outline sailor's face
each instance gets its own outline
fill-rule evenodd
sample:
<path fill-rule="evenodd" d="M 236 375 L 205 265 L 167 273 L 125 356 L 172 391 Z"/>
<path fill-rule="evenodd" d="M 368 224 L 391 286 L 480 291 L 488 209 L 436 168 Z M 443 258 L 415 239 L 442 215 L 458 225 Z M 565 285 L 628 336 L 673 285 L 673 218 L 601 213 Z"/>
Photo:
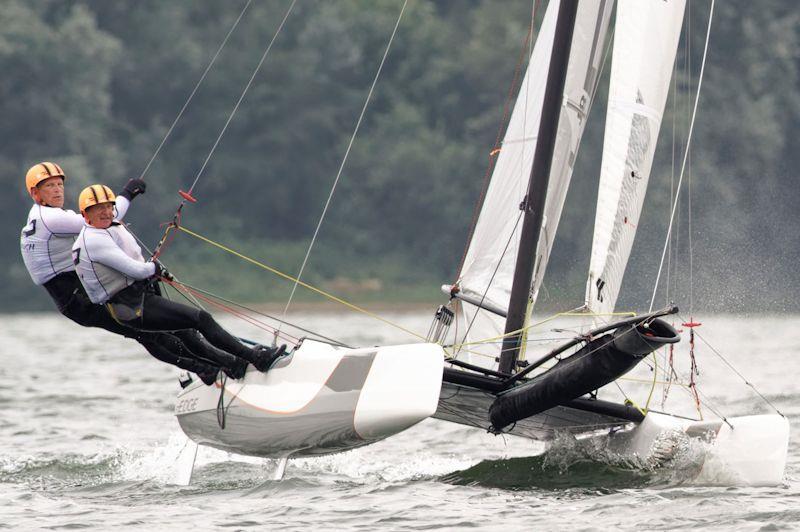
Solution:
<path fill-rule="evenodd" d="M 63 208 L 64 202 L 64 181 L 62 177 L 57 176 L 48 178 L 39 183 L 36 187 L 32 188 L 33 197 L 37 204 L 41 205 L 45 205 L 57 208 Z"/>
<path fill-rule="evenodd" d="M 110 226 L 114 218 L 114 203 L 107 202 L 88 207 L 85 211 L 84 216 L 88 224 L 95 228 L 106 229 Z"/>

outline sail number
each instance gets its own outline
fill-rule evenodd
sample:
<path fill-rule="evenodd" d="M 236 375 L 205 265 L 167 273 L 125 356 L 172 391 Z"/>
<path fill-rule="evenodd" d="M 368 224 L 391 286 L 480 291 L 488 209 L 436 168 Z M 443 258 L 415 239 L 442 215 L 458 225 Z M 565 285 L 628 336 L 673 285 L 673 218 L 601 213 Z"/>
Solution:
<path fill-rule="evenodd" d="M 196 410 L 197 406 L 198 398 L 190 398 L 189 399 L 185 399 L 178 402 L 175 407 L 175 414 L 180 414 L 192 412 Z"/>

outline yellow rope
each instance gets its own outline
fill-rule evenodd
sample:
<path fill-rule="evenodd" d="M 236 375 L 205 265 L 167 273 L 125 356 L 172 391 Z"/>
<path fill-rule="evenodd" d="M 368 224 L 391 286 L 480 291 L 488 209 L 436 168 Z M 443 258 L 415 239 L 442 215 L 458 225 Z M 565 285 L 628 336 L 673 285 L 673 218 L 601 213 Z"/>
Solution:
<path fill-rule="evenodd" d="M 233 249 L 199 234 L 181 225 L 172 226 L 189 235 L 220 249 L 289 281 L 295 282 L 299 285 L 320 295 L 345 306 L 350 309 L 368 316 L 394 327 L 424 341 L 428 341 L 425 337 L 400 325 L 334 295 L 324 291 L 241 253 Z M 583 313 L 569 311 L 555 314 L 543 320 L 526 326 L 518 330 L 494 337 L 471 342 L 467 342 L 451 346 L 455 348 L 462 348 L 466 346 L 484 344 L 502 340 L 507 337 L 526 332 L 532 328 L 537 327 L 562 316 L 636 316 L 631 312 L 599 314 Z M 490 357 L 484 354 L 476 352 L 477 355 Z"/>
<path fill-rule="evenodd" d="M 359 312 L 398 329 L 426 342 L 428 340 L 419 334 L 356 305 L 306 283 L 289 275 L 223 245 L 196 233 L 182 226 L 177 226 L 178 229 L 194 237 L 211 245 L 234 255 L 239 258 L 290 281 L 294 282 L 303 287 L 349 308 L 354 311 Z"/>
<path fill-rule="evenodd" d="M 529 326 L 532 315 L 531 311 L 533 302 L 530 297 L 527 302 L 523 330 L 520 339 L 520 347 L 517 353 L 517 357 L 514 361 L 514 368 L 518 360 L 526 358 Z"/>
<path fill-rule="evenodd" d="M 427 341 L 425 337 L 398 324 L 384 318 L 374 313 L 313 286 L 217 242 L 192 231 L 178 224 L 176 228 L 196 238 L 289 281 L 295 282 L 305 288 L 355 311 L 366 315 L 422 340 Z M 477 341 L 462 343 L 451 347 L 465 348 L 464 346 L 485 344 L 501 340 L 507 337 L 522 333 L 527 336 L 528 331 L 562 316 L 636 316 L 634 312 L 626 312 L 597 314 L 569 311 L 556 314 L 517 330 L 498 336 Z M 491 358 L 495 357 L 482 353 L 466 350 L 468 353 Z M 627 400 L 641 412 L 645 415 L 646 411 L 642 409 L 626 396 Z M 622 377 L 623 380 L 636 380 Z M 653 388 L 651 388 L 650 397 L 653 393 Z M 649 405 L 650 399 L 649 396 L 647 404 Z"/>
<path fill-rule="evenodd" d="M 294 282 L 303 287 L 355 311 L 363 314 L 400 330 L 416 338 L 427 341 L 425 337 L 398 324 L 384 318 L 374 313 L 313 286 L 287 274 L 190 230 L 178 224 L 176 228 L 196 238 L 289 281 Z M 498 341 L 517 334 L 523 334 L 526 341 L 528 331 L 562 316 L 636 316 L 635 312 L 624 312 L 597 314 L 581 312 L 569 311 L 555 314 L 533 324 L 529 324 L 518 330 L 509 332 L 499 336 L 471 342 L 467 342 L 451 346 L 455 348 L 464 348 L 465 346 L 485 344 Z M 651 388 L 644 408 L 641 407 L 619 388 L 627 402 L 637 409 L 642 415 L 646 415 L 653 395 L 656 384 L 667 384 L 657 381 L 658 361 L 654 351 L 653 355 L 655 364 L 653 381 L 628 377 L 621 377 L 617 380 L 625 380 L 651 383 Z M 487 354 L 467 351 L 473 354 L 489 357 Z M 673 382 L 672 384 L 685 385 Z"/>
<path fill-rule="evenodd" d="M 625 397 L 625 401 L 630 404 L 640 412 L 643 416 L 647 416 L 647 411 L 648 410 L 640 408 L 637 403 L 630 398 L 623 392 L 623 396 Z"/>
<path fill-rule="evenodd" d="M 645 410 L 649 410 L 649 405 L 653 395 L 655 388 L 657 379 L 658 367 L 658 362 L 655 350 L 650 354 L 652 354 L 654 361 L 653 376 L 652 383 L 648 397 L 645 406 Z"/>
<path fill-rule="evenodd" d="M 538 322 L 526 326 L 520 329 L 494 337 L 458 344 L 459 347 L 464 346 L 483 344 L 496 342 L 504 339 L 510 336 L 514 336 L 523 333 L 527 333 L 529 330 L 544 324 L 562 316 L 587 316 L 591 317 L 608 316 L 622 316 L 635 317 L 637 313 L 633 312 L 605 313 L 601 314 L 576 312 L 572 311 L 567 311 L 554 314 Z"/>
<path fill-rule="evenodd" d="M 511 331 L 502 335 L 475 341 L 458 344 L 460 346 L 476 345 L 490 343 L 499 341 L 511 336 L 517 335 L 524 332 L 529 329 L 533 328 L 553 320 L 564 314 L 560 313 L 551 316 L 539 322 L 535 323 L 514 331 Z"/>
<path fill-rule="evenodd" d="M 587 316 L 592 317 L 615 316 L 620 316 L 635 317 L 637 314 L 631 311 L 623 312 L 599 313 L 569 311 L 558 314 L 564 316 Z"/>

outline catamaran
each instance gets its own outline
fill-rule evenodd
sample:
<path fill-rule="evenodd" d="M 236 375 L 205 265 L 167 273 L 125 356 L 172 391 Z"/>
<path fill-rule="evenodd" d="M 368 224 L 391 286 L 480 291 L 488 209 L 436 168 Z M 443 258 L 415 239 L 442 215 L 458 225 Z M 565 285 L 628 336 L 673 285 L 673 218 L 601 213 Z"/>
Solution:
<path fill-rule="evenodd" d="M 677 437 L 702 439 L 742 484 L 779 484 L 783 478 L 790 426 L 781 414 L 702 419 L 655 411 L 625 397 L 623 401 L 606 399 L 603 391 L 648 360 L 669 370 L 670 381 L 677 373 L 666 358 L 681 336 L 671 321 L 679 310 L 671 306 L 620 319 L 614 311 L 642 209 L 669 88 L 685 10 L 685 0 L 618 0 L 611 31 L 612 0 L 552 0 L 546 9 L 493 170 L 456 282 L 442 287 L 450 301 L 438 308 L 426 341 L 404 345 L 357 348 L 313 337 L 302 338 L 266 375 L 252 370 L 238 382 L 220 377 L 213 387 L 191 381 L 178 395 L 175 412 L 181 428 L 194 443 L 246 455 L 281 458 L 280 476 L 288 458 L 340 452 L 382 440 L 431 417 L 499 434 L 505 433 L 546 442 L 563 435 L 606 439 L 618 453 L 644 458 L 668 456 L 662 444 Z M 613 32 L 613 48 L 601 175 L 585 300 L 568 317 L 576 323 L 562 343 L 544 353 L 538 349 L 532 316 L 553 245 L 584 128 L 594 100 Z M 197 448 L 189 445 L 189 472 Z M 695 323 L 680 324 L 692 336 Z"/>

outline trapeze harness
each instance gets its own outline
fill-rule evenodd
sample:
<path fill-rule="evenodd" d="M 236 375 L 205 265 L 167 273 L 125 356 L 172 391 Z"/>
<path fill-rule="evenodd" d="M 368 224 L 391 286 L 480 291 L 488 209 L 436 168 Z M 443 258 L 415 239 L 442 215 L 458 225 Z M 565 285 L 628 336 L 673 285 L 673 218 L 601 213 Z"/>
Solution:
<path fill-rule="evenodd" d="M 252 350 L 219 326 L 210 314 L 206 311 L 177 303 L 161 296 L 150 279 L 155 275 L 156 269 L 155 263 L 145 261 L 135 239 L 125 226 L 115 221 L 106 230 L 85 225 L 72 248 L 73 259 L 79 278 L 92 302 L 106 307 L 114 318 L 122 325 L 142 331 L 170 331 L 197 330 L 212 345 L 218 349 L 252 362 L 257 355 Z"/>

